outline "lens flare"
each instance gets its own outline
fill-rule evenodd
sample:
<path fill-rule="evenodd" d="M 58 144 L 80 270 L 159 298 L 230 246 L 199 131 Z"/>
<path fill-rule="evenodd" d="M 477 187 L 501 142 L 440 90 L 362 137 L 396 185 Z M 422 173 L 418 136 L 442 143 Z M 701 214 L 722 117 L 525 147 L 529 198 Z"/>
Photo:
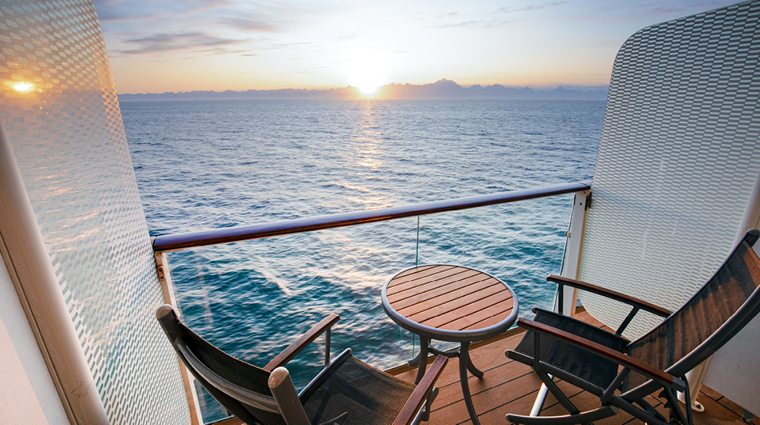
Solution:
<path fill-rule="evenodd" d="M 33 84 L 25 82 L 21 82 L 19 83 L 18 83 L 13 86 L 14 90 L 18 91 L 19 92 L 26 92 L 32 89 L 34 86 Z"/>

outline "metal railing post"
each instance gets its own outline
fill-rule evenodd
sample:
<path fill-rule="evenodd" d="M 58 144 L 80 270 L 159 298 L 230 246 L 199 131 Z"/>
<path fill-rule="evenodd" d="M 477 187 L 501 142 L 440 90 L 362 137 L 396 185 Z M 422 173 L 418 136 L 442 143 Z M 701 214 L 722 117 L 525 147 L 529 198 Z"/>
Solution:
<path fill-rule="evenodd" d="M 574 197 L 570 223 L 570 228 L 567 232 L 566 237 L 567 237 L 562 269 L 561 276 L 577 279 L 579 270 L 580 252 L 585 228 L 586 216 L 586 212 L 589 206 L 590 191 L 586 190 L 581 192 L 576 192 Z M 557 298 L 555 301 L 555 310 L 570 316 L 575 315 L 577 296 L 577 289 L 567 290 L 561 290 L 561 284 L 557 292 Z M 546 398 L 548 391 L 548 387 L 542 383 L 538 394 L 530 413 L 530 416 L 539 416 Z M 548 376 L 553 379 L 551 375 Z"/>
<path fill-rule="evenodd" d="M 565 254 L 563 261 L 563 269 L 561 275 L 568 278 L 577 279 L 578 277 L 580 257 L 585 227 L 590 191 L 584 191 L 575 193 L 571 218 L 570 229 L 567 234 L 567 238 Z M 577 295 L 577 289 L 564 291 L 563 299 L 557 300 L 562 303 L 564 314 L 571 316 L 575 314 Z"/>
<path fill-rule="evenodd" d="M 176 301 L 175 292 L 168 263 L 167 254 L 163 252 L 155 252 L 154 257 L 158 278 L 161 286 L 164 302 L 174 307 L 179 311 Z M 190 413 L 191 425 L 203 425 L 203 423 L 198 396 L 194 382 L 194 378 L 189 372 L 183 362 L 177 358 L 184 386 Z"/>

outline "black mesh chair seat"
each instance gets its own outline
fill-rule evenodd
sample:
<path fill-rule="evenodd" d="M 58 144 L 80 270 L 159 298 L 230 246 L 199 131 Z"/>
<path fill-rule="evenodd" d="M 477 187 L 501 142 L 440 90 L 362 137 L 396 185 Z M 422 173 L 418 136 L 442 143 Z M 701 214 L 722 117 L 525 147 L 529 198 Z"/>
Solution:
<path fill-rule="evenodd" d="M 416 386 L 386 374 L 370 366 L 350 354 L 335 361 L 341 363 L 331 368 L 314 382 L 312 386 L 299 397 L 312 424 L 369 425 L 392 424 L 400 409 L 409 398 Z"/>
<path fill-rule="evenodd" d="M 618 365 L 614 362 L 555 338 L 543 338 L 540 345 L 540 359 L 544 362 L 565 370 L 575 376 L 599 387 L 605 388 L 613 381 L 618 371 Z M 629 341 L 622 337 L 605 331 L 587 323 L 553 312 L 542 309 L 534 308 L 535 316 L 533 320 L 573 334 L 598 343 L 617 351 L 622 352 Z M 534 359 L 533 331 L 528 330 L 519 345 L 513 350 Z"/>

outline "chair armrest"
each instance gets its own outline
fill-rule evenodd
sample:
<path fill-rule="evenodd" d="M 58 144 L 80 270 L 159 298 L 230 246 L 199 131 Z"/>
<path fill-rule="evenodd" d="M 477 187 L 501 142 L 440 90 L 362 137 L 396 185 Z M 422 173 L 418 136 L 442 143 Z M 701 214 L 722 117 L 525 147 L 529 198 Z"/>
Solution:
<path fill-rule="evenodd" d="M 314 326 L 269 362 L 263 369 L 266 371 L 271 373 L 276 368 L 284 365 L 321 334 L 329 330 L 332 325 L 339 321 L 340 317 L 336 314 L 332 313 Z"/>
<path fill-rule="evenodd" d="M 525 319 L 519 319 L 517 323 L 518 326 L 531 330 L 537 333 L 548 335 L 559 339 L 606 358 L 632 370 L 672 387 L 673 386 L 677 387 L 682 386 L 682 381 L 668 373 L 655 368 L 637 359 L 624 354 L 597 343 L 575 335 L 571 333 L 537 322 Z M 534 357 L 540 355 L 540 353 L 534 353 Z"/>
<path fill-rule="evenodd" d="M 425 374 L 395 419 L 392 425 L 409 425 L 414 419 L 416 414 L 426 399 L 427 395 L 434 387 L 435 383 L 439 377 L 449 359 L 442 355 L 438 355 L 435 359 L 429 370 Z M 425 361 L 424 358 L 419 361 Z"/>
<path fill-rule="evenodd" d="M 289 373 L 284 367 L 279 367 L 272 372 L 268 380 L 268 386 L 279 408 L 280 413 L 287 424 L 300 425 L 310 425 L 310 422 L 302 404 L 301 403 Z"/>
<path fill-rule="evenodd" d="M 588 283 L 565 277 L 554 275 L 549 275 L 546 280 L 554 282 L 559 284 L 566 285 L 604 296 L 622 302 L 663 317 L 669 317 L 671 312 L 666 309 L 636 298 L 612 290 Z"/>

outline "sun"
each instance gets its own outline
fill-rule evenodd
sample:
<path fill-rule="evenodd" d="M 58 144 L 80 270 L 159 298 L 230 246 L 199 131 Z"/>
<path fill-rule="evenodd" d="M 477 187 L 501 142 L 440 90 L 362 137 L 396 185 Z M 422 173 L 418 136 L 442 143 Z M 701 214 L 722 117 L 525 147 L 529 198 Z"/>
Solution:
<path fill-rule="evenodd" d="M 380 86 L 380 84 L 367 82 L 365 83 L 361 83 L 357 85 L 357 87 L 362 94 L 367 95 L 371 95 L 375 93 Z"/>
<path fill-rule="evenodd" d="M 387 52 L 365 49 L 365 50 L 353 52 L 349 58 L 349 62 L 344 65 L 344 71 L 349 84 L 355 89 L 357 94 L 363 97 L 373 97 L 381 95 L 383 85 L 388 83 L 390 72 L 390 66 L 392 59 Z"/>
<path fill-rule="evenodd" d="M 378 73 L 365 72 L 362 76 L 353 78 L 353 85 L 359 94 L 366 97 L 372 97 L 378 94 L 378 90 L 383 84 L 384 80 L 381 75 L 377 74 Z"/>

